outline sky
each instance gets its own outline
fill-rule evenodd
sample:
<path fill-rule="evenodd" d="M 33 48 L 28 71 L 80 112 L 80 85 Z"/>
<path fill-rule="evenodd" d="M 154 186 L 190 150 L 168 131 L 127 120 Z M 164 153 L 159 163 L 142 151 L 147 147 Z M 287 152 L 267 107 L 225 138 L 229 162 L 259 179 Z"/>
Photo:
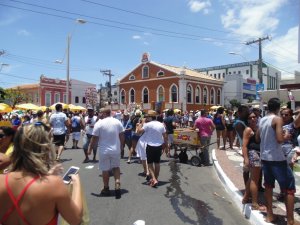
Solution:
<path fill-rule="evenodd" d="M 300 4 L 300 0 L 150 0 L 53 0 L 49 1 L 39 0 L 0 0 L 0 53 L 0 76 L 0 87 L 8 88 L 14 86 L 25 84 L 38 83 L 41 74 L 53 78 L 66 79 L 67 63 L 67 37 L 71 36 L 70 47 L 70 78 L 84 81 L 103 86 L 109 79 L 99 71 L 110 69 L 113 75 L 112 80 L 113 84 L 139 65 L 143 53 L 148 52 L 151 60 L 159 63 L 182 67 L 199 68 L 256 60 L 258 59 L 258 47 L 256 43 L 249 45 L 244 44 L 260 38 L 270 37 L 262 43 L 262 55 L 264 62 L 281 70 L 283 79 L 292 77 L 295 70 L 300 71 L 300 65 L 298 61 L 298 37 Z M 83 24 L 78 23 L 78 19 L 82 19 L 87 22 Z M 228 54 L 235 51 L 236 55 Z"/>

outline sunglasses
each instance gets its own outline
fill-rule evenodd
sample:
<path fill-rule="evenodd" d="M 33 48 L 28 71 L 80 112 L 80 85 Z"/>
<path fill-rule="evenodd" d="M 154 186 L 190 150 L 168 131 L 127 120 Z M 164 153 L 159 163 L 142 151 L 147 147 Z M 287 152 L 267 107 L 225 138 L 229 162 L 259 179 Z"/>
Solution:
<path fill-rule="evenodd" d="M 298 115 L 300 112 L 300 111 L 296 111 L 298 112 L 294 112 L 293 115 Z"/>
<path fill-rule="evenodd" d="M 5 137 L 5 134 L 0 134 L 0 138 L 1 138 Z"/>

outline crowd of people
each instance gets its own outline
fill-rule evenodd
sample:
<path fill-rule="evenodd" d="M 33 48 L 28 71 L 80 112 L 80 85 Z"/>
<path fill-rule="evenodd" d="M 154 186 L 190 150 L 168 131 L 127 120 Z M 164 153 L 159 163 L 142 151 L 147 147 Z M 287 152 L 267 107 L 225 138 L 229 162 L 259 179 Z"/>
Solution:
<path fill-rule="evenodd" d="M 171 109 L 161 113 L 152 110 L 144 111 L 137 109 L 133 111 L 119 111 L 113 114 L 110 109 L 101 108 L 99 112 L 95 112 L 93 108 L 88 107 L 86 112 L 78 112 L 72 113 L 64 111 L 61 104 L 56 104 L 55 111 L 39 111 L 25 114 L 22 119 L 16 114 L 11 114 L 12 127 L 0 127 L 0 174 L 0 181 L 0 200 L 12 203 L 0 208 L 0 221 L 12 221 L 12 225 L 16 219 L 13 215 L 17 215 L 26 223 L 33 221 L 32 213 L 39 209 L 40 215 L 37 219 L 40 223 L 56 224 L 58 211 L 71 224 L 76 222 L 82 214 L 82 201 L 80 195 L 79 175 L 73 175 L 74 190 L 71 197 L 67 192 L 62 181 L 57 175 L 60 168 L 59 163 L 68 138 L 72 135 L 72 149 L 78 149 L 79 139 L 83 138 L 83 163 L 91 162 L 89 157 L 92 153 L 94 162 L 98 153 L 99 160 L 99 168 L 102 172 L 103 188 L 100 195 L 107 196 L 111 194 L 109 186 L 110 171 L 113 172 L 115 184 L 115 195 L 117 199 L 121 198 L 120 160 L 124 157 L 127 148 L 127 163 L 131 164 L 133 157 L 138 157 L 143 167 L 143 173 L 150 187 L 157 187 L 159 182 L 160 166 L 160 161 L 163 154 L 167 157 L 177 157 L 177 150 L 174 145 L 174 130 L 187 127 L 197 132 L 201 145 L 201 154 L 203 166 L 212 166 L 209 148 L 211 137 L 216 129 L 217 145 L 217 151 L 233 149 L 234 145 L 241 148 L 244 159 L 244 167 L 243 176 L 245 187 L 243 203 L 251 202 L 253 210 L 266 210 L 267 214 L 266 221 L 271 222 L 275 220 L 272 209 L 272 199 L 275 180 L 279 183 L 281 194 L 277 197 L 285 200 L 287 211 L 287 218 L 288 224 L 293 224 L 293 216 L 295 181 L 292 170 L 300 150 L 299 146 L 300 108 L 293 112 L 290 108 L 280 109 L 280 101 L 276 98 L 271 98 L 268 103 L 268 110 L 265 116 L 261 116 L 261 110 L 243 105 L 238 108 L 237 112 L 221 107 L 212 113 L 204 109 L 182 113 L 176 113 Z M 29 207 L 31 194 L 41 204 L 47 205 L 44 210 L 36 208 Z M 258 201 L 258 193 L 262 189 L 262 180 L 265 188 L 265 207 Z M 53 187 L 61 187 L 61 191 L 48 195 L 46 199 L 41 197 L 44 192 Z M 26 200 L 19 205 L 21 197 Z M 72 208 L 67 213 L 65 207 Z M 76 217 L 70 216 L 71 211 Z M 34 192 L 26 190 L 31 188 Z M 67 200 L 67 204 L 62 202 Z"/>

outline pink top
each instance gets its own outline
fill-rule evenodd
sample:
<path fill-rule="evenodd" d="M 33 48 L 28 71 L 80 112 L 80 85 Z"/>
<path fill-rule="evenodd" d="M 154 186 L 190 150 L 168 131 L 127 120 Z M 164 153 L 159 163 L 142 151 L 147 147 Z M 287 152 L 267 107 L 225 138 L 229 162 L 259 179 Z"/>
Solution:
<path fill-rule="evenodd" d="M 198 118 L 195 122 L 195 127 L 199 129 L 199 137 L 210 137 L 212 135 L 212 131 L 211 127 L 213 127 L 213 122 L 210 118 L 202 117 L 202 116 Z"/>

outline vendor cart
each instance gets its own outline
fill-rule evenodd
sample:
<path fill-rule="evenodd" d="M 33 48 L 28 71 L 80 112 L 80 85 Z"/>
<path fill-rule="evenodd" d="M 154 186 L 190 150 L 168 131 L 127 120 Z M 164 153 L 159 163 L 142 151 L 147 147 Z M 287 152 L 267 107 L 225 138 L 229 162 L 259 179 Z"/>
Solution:
<path fill-rule="evenodd" d="M 175 129 L 174 132 L 174 147 L 176 152 L 179 151 L 184 151 L 188 152 L 192 155 L 190 159 L 190 161 L 193 166 L 199 166 L 203 164 L 203 160 L 201 156 L 202 154 L 202 149 L 207 146 L 202 146 L 200 140 L 198 133 L 199 132 L 190 128 L 184 128 L 182 129 Z M 210 145 L 215 143 L 215 142 L 208 144 Z"/>

